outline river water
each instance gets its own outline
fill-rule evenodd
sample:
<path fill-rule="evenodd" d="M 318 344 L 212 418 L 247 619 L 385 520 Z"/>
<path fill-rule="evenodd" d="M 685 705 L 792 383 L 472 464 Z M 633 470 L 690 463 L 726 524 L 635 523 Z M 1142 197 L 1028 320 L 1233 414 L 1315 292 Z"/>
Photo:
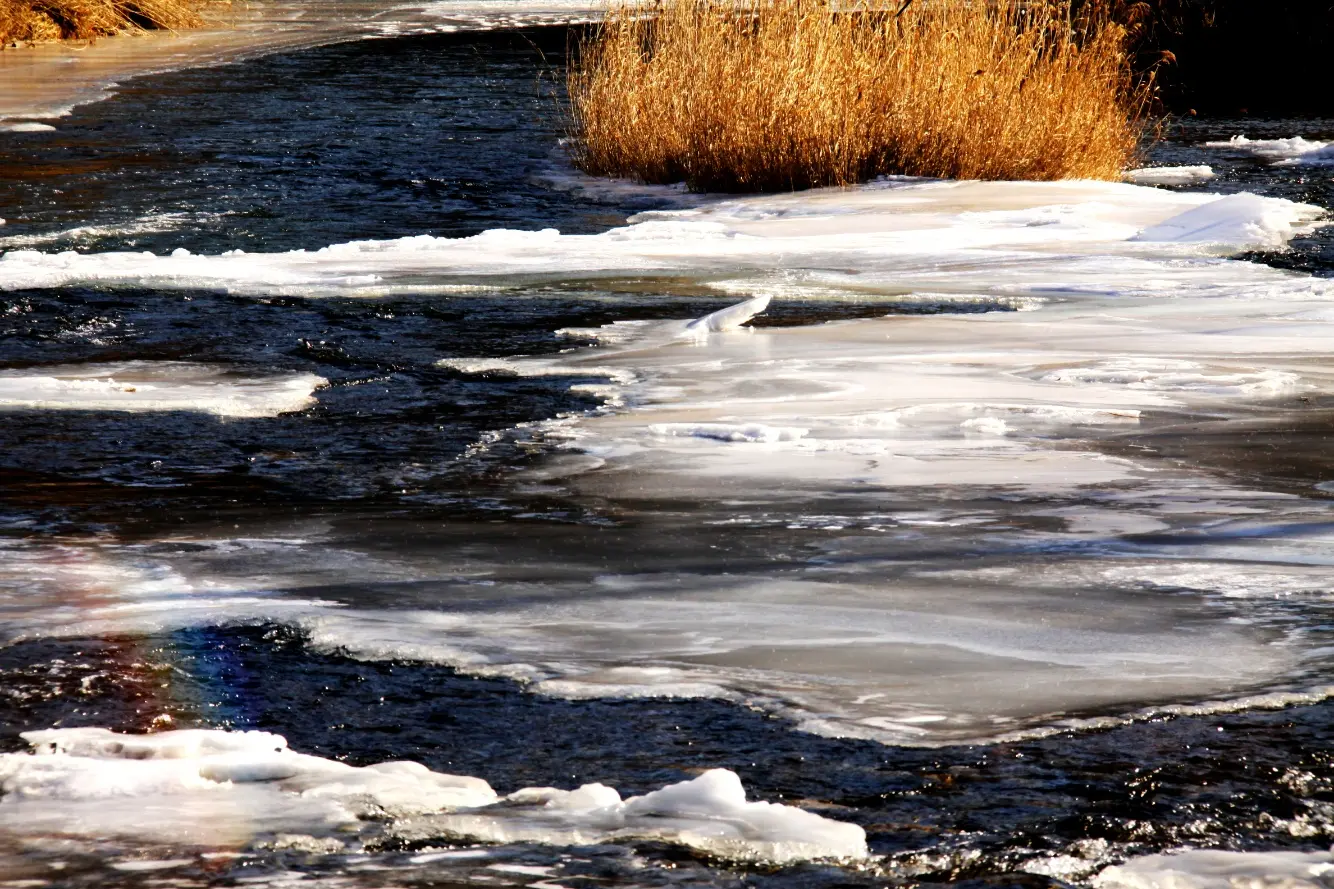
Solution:
<path fill-rule="evenodd" d="M 12 885 L 515 885 L 542 889 L 683 884 L 1227 886 L 1254 876 L 1327 886 L 1334 815 L 1332 628 L 1334 239 L 1319 218 L 1334 202 L 1334 121 L 1241 119 L 1171 122 L 1145 163 L 1188 168 L 1126 184 L 881 181 L 862 188 L 738 199 L 594 180 L 572 171 L 561 148 L 560 67 L 573 32 L 550 27 L 368 39 L 137 79 L 42 129 L 0 133 L 0 529 L 0 876 Z M 474 782 L 358 767 L 403 760 L 487 781 L 496 792 L 602 783 L 627 797 L 694 780 L 647 803 L 529 791 L 499 804 Z M 131 747 L 87 733 L 20 738 L 21 731 L 92 726 L 123 732 L 227 728 L 167 746 Z M 734 771 L 752 799 L 793 807 L 745 807 L 722 769 Z"/>

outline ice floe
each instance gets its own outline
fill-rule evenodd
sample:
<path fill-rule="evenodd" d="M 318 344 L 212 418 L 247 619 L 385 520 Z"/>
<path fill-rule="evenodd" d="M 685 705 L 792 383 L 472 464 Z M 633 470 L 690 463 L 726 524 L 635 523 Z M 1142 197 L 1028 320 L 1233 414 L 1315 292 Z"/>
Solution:
<path fill-rule="evenodd" d="M 1096 889 L 1238 889 L 1242 887 L 1282 887 L 1286 889 L 1323 889 L 1334 874 L 1334 856 L 1329 852 L 1274 851 L 1268 852 L 1249 852 L 1194 850 L 1179 853 L 1143 856 L 1102 870 L 1091 882 Z"/>
<path fill-rule="evenodd" d="M 596 843 L 616 839 L 653 839 L 684 845 L 726 858 L 780 862 L 817 858 L 857 859 L 868 856 L 863 828 L 780 804 L 748 801 L 737 774 L 720 768 L 624 801 L 614 788 L 592 783 L 573 790 L 527 787 L 502 798 L 481 778 L 438 773 L 414 762 L 387 762 L 361 767 L 291 751 L 281 736 L 259 731 L 182 730 L 150 735 L 123 735 L 96 727 L 25 732 L 23 736 L 34 752 L 0 754 L 0 826 L 10 831 L 86 835 L 118 835 L 139 839 L 221 846 L 243 845 L 266 833 L 300 831 L 349 837 L 347 828 L 367 819 L 388 824 L 389 832 L 417 840 L 467 838 L 491 842 Z"/>
<path fill-rule="evenodd" d="M 1276 139 L 1250 139 L 1242 134 L 1225 141 L 1204 142 L 1204 148 L 1221 149 L 1256 157 L 1283 165 L 1309 164 L 1313 165 L 1334 164 L 1334 143 L 1316 140 L 1309 140 L 1300 136 Z"/>
<path fill-rule="evenodd" d="M 1124 173 L 1125 180 L 1140 185 L 1161 185 L 1165 186 L 1198 184 L 1214 179 L 1216 175 L 1212 168 L 1206 165 L 1194 165 L 1190 166 L 1167 166 L 1149 167 L 1129 170 Z"/>
<path fill-rule="evenodd" d="M 231 368 L 182 362 L 131 361 L 100 364 L 51 366 L 37 369 L 0 371 L 0 409 L 123 411 L 187 411 L 242 418 L 269 417 L 305 409 L 315 403 L 313 392 L 328 381 L 313 374 L 246 376 Z"/>

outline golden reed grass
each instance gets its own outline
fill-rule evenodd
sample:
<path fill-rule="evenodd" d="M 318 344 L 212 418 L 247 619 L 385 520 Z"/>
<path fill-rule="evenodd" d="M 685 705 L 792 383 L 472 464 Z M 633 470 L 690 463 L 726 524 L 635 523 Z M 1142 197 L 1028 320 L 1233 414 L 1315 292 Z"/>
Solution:
<path fill-rule="evenodd" d="M 659 0 L 651 5 L 622 0 L 579 48 L 567 78 L 575 162 L 589 174 L 631 177 L 651 183 L 684 182 L 696 190 L 759 191 L 848 184 L 887 174 L 974 179 L 1116 179 L 1137 154 L 1148 88 L 1138 83 L 1130 67 L 1126 28 L 1090 2 L 1073 9 L 1067 0 L 895 0 L 890 8 L 867 0 Z"/>
<path fill-rule="evenodd" d="M 32 42 L 60 39 L 89 39 L 134 29 L 162 29 L 175 30 L 199 26 L 203 22 L 197 10 L 200 0 L 0 0 L 0 44 L 7 45 L 15 41 Z"/>

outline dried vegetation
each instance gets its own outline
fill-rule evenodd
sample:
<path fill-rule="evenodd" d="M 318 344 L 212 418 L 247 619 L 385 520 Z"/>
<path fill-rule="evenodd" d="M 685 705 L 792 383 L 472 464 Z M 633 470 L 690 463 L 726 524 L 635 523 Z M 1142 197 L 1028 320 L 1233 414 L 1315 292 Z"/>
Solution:
<path fill-rule="evenodd" d="M 1117 178 L 1136 153 L 1149 89 L 1131 70 L 1126 22 L 1095 4 L 1055 0 L 831 0 L 659 0 L 651 5 L 631 1 L 615 7 L 580 48 L 568 78 L 575 160 L 587 172 L 659 183 L 683 181 L 698 190 L 759 191 L 848 184 L 887 174 L 989 179 Z"/>
<path fill-rule="evenodd" d="M 8 46 L 17 42 L 28 43 L 60 39 L 74 39 L 87 40 L 128 30 L 143 29 L 180 29 L 198 26 L 202 21 L 198 12 L 199 0 L 0 0 L 0 44 Z"/>

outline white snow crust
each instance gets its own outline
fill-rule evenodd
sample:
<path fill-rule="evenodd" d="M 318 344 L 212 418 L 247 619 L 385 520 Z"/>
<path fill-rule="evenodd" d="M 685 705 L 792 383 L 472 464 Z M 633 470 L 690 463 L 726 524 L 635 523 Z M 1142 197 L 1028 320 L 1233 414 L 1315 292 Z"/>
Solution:
<path fill-rule="evenodd" d="M 102 364 L 68 365 L 20 371 L 0 371 L 0 409 L 147 411 L 192 411 L 224 417 L 268 417 L 304 409 L 314 404 L 313 391 L 328 381 L 309 373 L 281 376 L 247 377 L 225 367 L 178 362 L 132 361 Z"/>
<path fill-rule="evenodd" d="M 867 854 L 863 829 L 788 806 L 748 801 L 736 773 L 719 768 L 625 801 L 615 789 L 595 783 L 572 790 L 527 787 L 502 798 L 481 778 L 438 773 L 412 762 L 385 762 L 361 768 L 289 750 L 282 736 L 257 731 L 182 730 L 150 735 L 123 735 L 97 727 L 24 732 L 33 754 L 0 754 L 0 828 L 78 835 L 107 833 L 151 840 L 202 840 L 209 845 L 243 844 L 259 834 L 285 830 L 346 833 L 346 827 L 364 819 L 389 820 L 392 830 L 420 838 L 462 836 L 491 842 L 594 843 L 623 838 L 645 838 L 677 843 L 733 859 L 783 862 L 815 858 L 865 858 Z"/>

